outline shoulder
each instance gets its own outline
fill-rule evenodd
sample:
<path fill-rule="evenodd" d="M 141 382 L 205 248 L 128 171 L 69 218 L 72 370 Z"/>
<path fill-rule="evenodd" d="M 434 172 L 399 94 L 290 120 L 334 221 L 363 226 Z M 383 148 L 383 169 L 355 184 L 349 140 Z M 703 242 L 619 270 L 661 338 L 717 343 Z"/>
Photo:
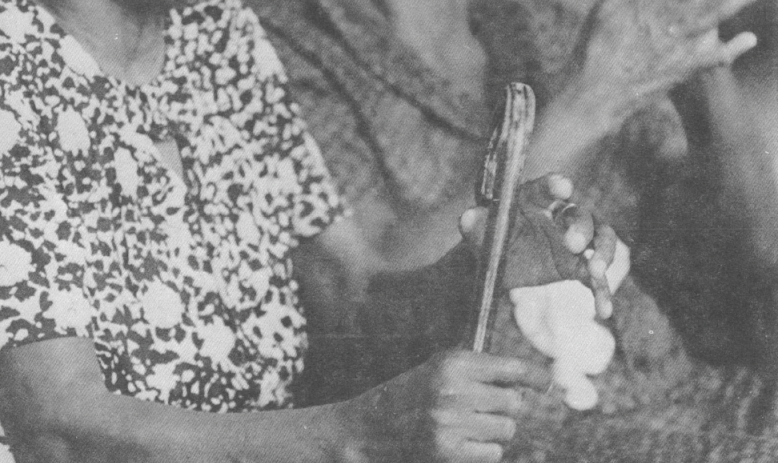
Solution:
<path fill-rule="evenodd" d="M 240 0 L 206 0 L 178 11 L 173 11 L 172 26 L 173 24 L 175 38 L 182 37 L 186 40 L 200 40 L 204 36 L 210 38 L 209 45 L 215 45 L 219 41 L 223 43 L 253 36 L 258 33 L 264 35 L 259 24 L 259 20 L 254 11 Z"/>
<path fill-rule="evenodd" d="M 232 7 L 232 16 L 230 26 L 230 34 L 241 46 L 236 49 L 244 56 L 239 56 L 239 62 L 247 64 L 247 69 L 261 79 L 273 76 L 284 77 L 284 69 L 273 46 L 270 42 L 264 29 L 255 11 L 247 6 L 240 0 L 228 0 Z"/>
<path fill-rule="evenodd" d="M 270 43 L 255 11 L 240 0 L 206 0 L 196 5 L 174 13 L 171 35 L 175 39 L 183 39 L 183 49 L 197 54 L 196 61 L 203 61 L 204 65 L 221 74 L 222 80 L 226 77 L 244 77 L 251 74 L 262 79 L 274 76 L 283 77 L 283 67 Z M 215 82 L 221 87 L 228 82 Z"/>
<path fill-rule="evenodd" d="M 0 1 L 0 93 L 2 97 L 3 109 L 10 109 L 14 111 L 21 122 L 36 122 L 40 116 L 39 112 L 50 105 L 45 102 L 46 92 L 51 96 L 51 91 L 56 91 L 61 87 L 65 70 L 69 63 L 67 53 L 63 53 L 63 47 L 67 44 L 61 31 L 50 16 L 27 0 L 7 1 Z"/>
<path fill-rule="evenodd" d="M 35 29 L 30 22 L 30 15 L 20 15 L 17 9 L 6 9 L 0 11 L 0 83 L 4 88 L 5 93 L 9 87 L 16 87 L 26 83 L 27 84 L 39 78 L 48 66 L 43 58 L 44 53 L 42 41 L 34 35 Z M 20 26 L 19 21 L 25 22 Z"/>

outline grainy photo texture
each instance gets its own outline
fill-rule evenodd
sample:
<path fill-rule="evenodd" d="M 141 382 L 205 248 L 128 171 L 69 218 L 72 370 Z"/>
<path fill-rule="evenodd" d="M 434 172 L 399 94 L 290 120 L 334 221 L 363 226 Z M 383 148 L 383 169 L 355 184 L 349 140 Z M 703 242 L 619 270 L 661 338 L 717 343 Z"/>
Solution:
<path fill-rule="evenodd" d="M 778 459 L 778 2 L 758 0 L 0 0 L 0 463 L 133 462 L 604 462 L 732 462 Z"/>

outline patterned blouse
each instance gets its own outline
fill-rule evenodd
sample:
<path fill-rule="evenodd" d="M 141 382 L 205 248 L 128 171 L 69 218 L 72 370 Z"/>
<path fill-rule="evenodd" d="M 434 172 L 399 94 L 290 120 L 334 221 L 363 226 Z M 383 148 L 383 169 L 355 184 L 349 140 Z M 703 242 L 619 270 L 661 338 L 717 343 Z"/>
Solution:
<path fill-rule="evenodd" d="M 289 254 L 300 238 L 316 235 L 343 212 L 318 149 L 306 131 L 290 99 L 283 70 L 254 13 L 238 0 L 206 0 L 171 13 L 167 19 L 165 64 L 162 73 L 148 85 L 133 86 L 104 74 L 76 40 L 55 24 L 52 15 L 29 0 L 0 0 L 0 349 L 56 338 L 77 336 L 92 339 L 109 391 L 190 409 L 225 412 L 290 407 L 290 383 L 300 374 L 306 345 L 305 320 L 299 304 Z M 174 139 L 182 155 L 184 178 L 165 167 L 153 142 Z"/>

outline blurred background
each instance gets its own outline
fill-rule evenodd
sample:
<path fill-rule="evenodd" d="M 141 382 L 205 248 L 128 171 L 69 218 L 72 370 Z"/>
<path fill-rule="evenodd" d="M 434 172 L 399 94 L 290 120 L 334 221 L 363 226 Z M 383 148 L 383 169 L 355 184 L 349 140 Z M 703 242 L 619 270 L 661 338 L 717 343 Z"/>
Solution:
<path fill-rule="evenodd" d="M 523 81 L 535 89 L 540 110 L 569 80 L 567 63 L 593 0 L 251 0 L 288 70 L 297 99 L 335 179 L 354 212 L 351 234 L 359 259 L 379 262 L 392 271 L 367 281 L 360 279 L 359 265 L 341 270 L 325 253 L 311 264 L 322 269 L 315 284 L 331 290 L 331 304 L 348 303 L 348 315 L 335 321 L 316 308 L 323 301 L 310 301 L 311 351 L 306 367 L 305 404 L 346 399 L 419 363 L 438 349 L 456 346 L 468 315 L 473 276 L 463 262 L 453 274 L 443 277 L 424 270 L 458 242 L 457 218 L 473 202 L 474 180 L 485 149 L 492 111 L 508 81 Z M 621 131 L 592 149 L 573 176 L 588 205 L 612 225 L 632 250 L 633 272 L 616 296 L 616 313 L 610 325 L 619 342 L 616 361 L 598 381 L 602 399 L 599 414 L 581 421 L 640 415 L 634 420 L 651 429 L 679 427 L 703 433 L 721 429 L 766 434 L 777 429 L 774 416 L 778 357 L 775 262 L 762 262 L 746 247 L 730 198 L 722 196 L 721 182 L 729 175 L 720 159 L 726 151 L 714 136 L 711 102 L 723 105 L 733 127 L 748 115 L 749 127 L 765 144 L 766 157 L 773 166 L 778 144 L 778 7 L 776 1 L 759 0 L 721 28 L 723 38 L 748 29 L 756 32 L 760 44 L 733 65 L 737 95 L 702 96 L 698 80 L 693 80 L 629 119 Z M 567 412 L 549 411 L 539 400 L 540 413 L 569 421 Z M 529 347 L 516 353 L 531 355 Z"/>

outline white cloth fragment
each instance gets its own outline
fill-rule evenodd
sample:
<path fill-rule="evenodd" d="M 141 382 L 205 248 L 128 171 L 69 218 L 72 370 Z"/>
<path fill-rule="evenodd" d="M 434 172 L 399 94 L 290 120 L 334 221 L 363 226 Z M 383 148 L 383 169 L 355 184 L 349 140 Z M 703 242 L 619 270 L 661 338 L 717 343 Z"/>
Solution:
<path fill-rule="evenodd" d="M 608 329 L 597 322 L 594 297 L 590 289 L 578 281 L 568 280 L 542 286 L 519 288 L 510 291 L 510 298 L 514 305 L 514 315 L 520 329 L 536 349 L 554 359 L 553 372 L 553 381 L 565 391 L 565 401 L 572 409 L 585 410 L 597 405 L 598 393 L 588 376 L 604 372 L 615 353 L 615 339 Z M 618 240 L 613 262 L 606 272 L 611 293 L 615 293 L 630 271 L 630 249 L 622 242 Z"/>

